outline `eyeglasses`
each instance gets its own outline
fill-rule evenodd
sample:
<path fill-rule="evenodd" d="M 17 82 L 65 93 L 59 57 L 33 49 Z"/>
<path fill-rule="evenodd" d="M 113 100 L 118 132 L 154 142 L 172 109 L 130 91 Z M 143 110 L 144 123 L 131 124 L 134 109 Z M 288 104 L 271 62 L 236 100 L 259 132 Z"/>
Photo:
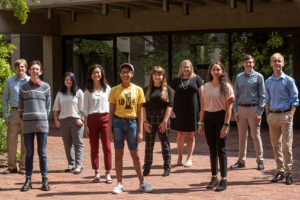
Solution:
<path fill-rule="evenodd" d="M 31 71 L 40 71 L 40 69 L 38 68 L 30 68 Z"/>
<path fill-rule="evenodd" d="M 128 72 L 122 71 L 119 73 L 123 75 L 127 75 L 131 74 L 131 71 L 126 71 Z"/>

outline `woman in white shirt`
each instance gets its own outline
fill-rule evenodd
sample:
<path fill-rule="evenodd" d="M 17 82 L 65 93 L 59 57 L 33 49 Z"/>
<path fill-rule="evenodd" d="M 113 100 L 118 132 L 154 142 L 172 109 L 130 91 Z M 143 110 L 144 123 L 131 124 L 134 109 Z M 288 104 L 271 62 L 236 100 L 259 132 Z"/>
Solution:
<path fill-rule="evenodd" d="M 109 105 L 108 99 L 111 88 L 107 83 L 104 70 L 102 66 L 97 64 L 95 64 L 89 68 L 88 73 L 87 79 L 84 92 L 84 106 L 83 110 L 85 121 L 85 132 L 86 136 L 90 138 L 91 152 L 91 159 L 92 167 L 95 171 L 95 175 L 94 182 L 96 183 L 100 182 L 99 165 L 99 137 L 101 134 L 101 139 L 104 156 L 104 160 L 106 172 L 106 183 L 111 184 L 112 182 L 110 175 L 110 171 L 112 167 L 111 143 L 108 137 L 108 127 Z"/>
<path fill-rule="evenodd" d="M 74 174 L 80 174 L 83 168 L 82 166 L 83 148 L 83 136 L 84 132 L 83 119 L 83 94 L 82 90 L 77 87 L 75 78 L 74 73 L 68 72 L 64 75 L 61 88 L 56 97 L 53 108 L 54 119 L 55 121 L 56 127 L 61 129 L 62 139 L 64 143 L 66 155 L 68 162 L 68 169 L 65 170 L 65 172 L 74 172 Z"/>

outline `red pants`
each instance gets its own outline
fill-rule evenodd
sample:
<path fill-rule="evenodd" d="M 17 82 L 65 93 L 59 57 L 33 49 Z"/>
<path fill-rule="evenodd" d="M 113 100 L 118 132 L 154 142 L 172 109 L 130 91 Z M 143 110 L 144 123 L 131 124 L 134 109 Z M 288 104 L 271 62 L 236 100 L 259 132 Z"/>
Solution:
<path fill-rule="evenodd" d="M 92 168 L 95 169 L 99 169 L 99 132 L 101 136 L 102 147 L 104 155 L 104 159 L 105 167 L 106 170 L 111 170 L 112 168 L 112 161 L 111 146 L 111 142 L 109 141 L 108 134 L 108 122 L 109 114 L 107 113 L 99 114 L 101 113 L 96 113 L 92 114 L 88 114 L 88 125 L 90 133 L 90 138 L 89 136 L 91 148 L 91 158 Z"/>

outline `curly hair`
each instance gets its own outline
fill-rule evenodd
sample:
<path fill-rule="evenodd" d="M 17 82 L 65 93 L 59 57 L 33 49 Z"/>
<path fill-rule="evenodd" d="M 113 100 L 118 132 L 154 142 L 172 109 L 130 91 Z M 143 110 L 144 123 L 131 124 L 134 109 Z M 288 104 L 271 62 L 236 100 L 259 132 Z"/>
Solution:
<path fill-rule="evenodd" d="M 101 87 L 102 87 L 104 92 L 106 92 L 107 85 L 108 83 L 105 77 L 105 73 L 103 68 L 102 66 L 98 64 L 95 64 L 93 65 L 89 68 L 86 82 L 84 89 L 84 90 L 88 90 L 90 92 L 94 92 L 95 89 L 93 87 L 93 81 L 91 77 L 94 69 L 99 68 L 101 72 L 101 77 L 100 81 Z"/>
<path fill-rule="evenodd" d="M 218 65 L 221 66 L 222 71 L 222 75 L 221 73 L 219 80 L 220 78 L 220 93 L 224 95 L 228 94 L 228 90 L 227 83 L 232 87 L 230 79 L 229 79 L 224 66 L 221 62 L 213 62 L 209 67 L 207 77 L 207 81 L 209 82 L 213 80 L 213 76 L 211 74 L 211 69 L 214 65 Z"/>

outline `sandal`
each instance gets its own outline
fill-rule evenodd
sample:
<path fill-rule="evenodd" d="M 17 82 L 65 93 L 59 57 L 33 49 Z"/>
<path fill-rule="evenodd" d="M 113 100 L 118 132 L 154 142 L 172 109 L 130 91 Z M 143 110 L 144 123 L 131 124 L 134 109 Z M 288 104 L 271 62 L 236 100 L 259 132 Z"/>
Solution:
<path fill-rule="evenodd" d="M 187 159 L 186 163 L 185 163 L 184 167 L 188 167 L 192 166 L 192 160 L 191 159 Z"/>
<path fill-rule="evenodd" d="M 183 162 L 181 157 L 178 157 L 177 165 L 179 166 L 183 166 Z"/>
<path fill-rule="evenodd" d="M 99 172 L 95 172 L 95 177 L 93 181 L 95 183 L 99 183 L 100 181 L 100 176 Z"/>
<path fill-rule="evenodd" d="M 107 177 L 110 173 L 106 173 L 106 183 L 108 184 L 112 184 L 112 181 L 111 176 L 109 180 Z"/>

